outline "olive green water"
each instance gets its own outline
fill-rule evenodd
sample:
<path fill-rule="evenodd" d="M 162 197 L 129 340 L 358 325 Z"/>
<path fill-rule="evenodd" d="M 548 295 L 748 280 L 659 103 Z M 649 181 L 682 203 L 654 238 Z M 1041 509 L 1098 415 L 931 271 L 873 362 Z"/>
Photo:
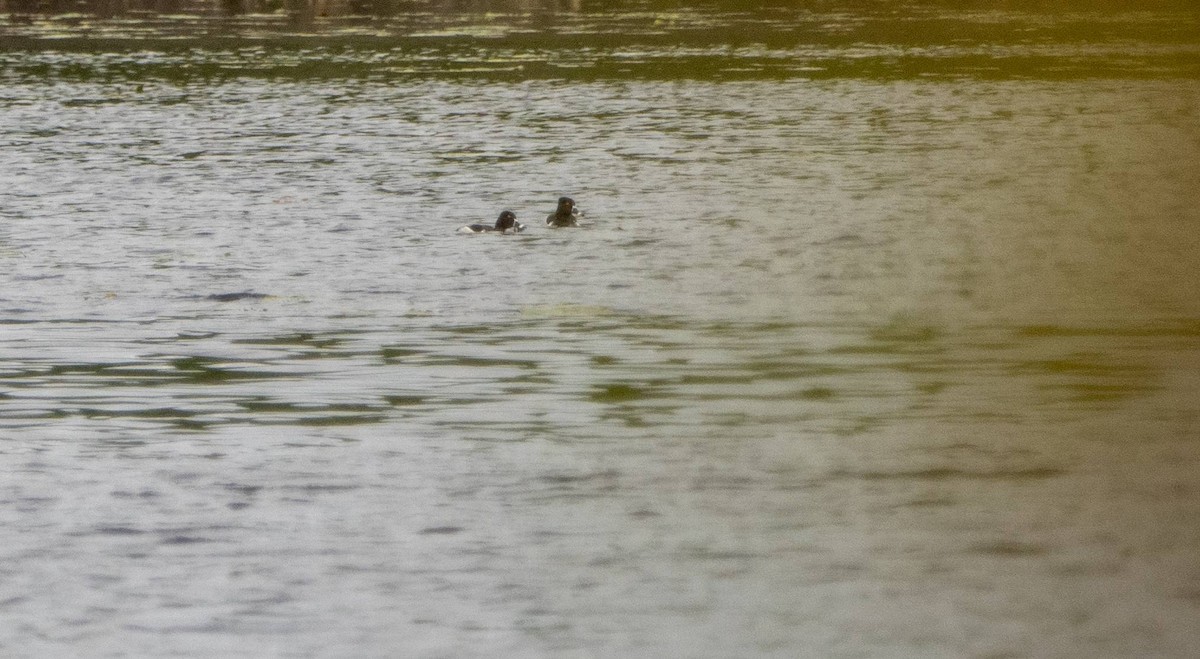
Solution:
<path fill-rule="evenodd" d="M 0 614 L 0 650 L 7 656 L 633 656 L 730 657 L 1193 656 L 1200 651 L 1200 275 L 1200 18 L 1186 3 L 1158 3 L 1135 13 L 1104 4 L 1009 3 L 1000 8 L 826 2 L 753 11 L 634 4 L 552 13 L 442 13 L 328 20 L 48 17 L 0 28 Z M 461 224 L 491 221 L 507 207 L 531 228 L 518 236 L 456 235 Z M 548 230 L 541 221 L 565 193 L 588 213 L 580 230 Z"/>

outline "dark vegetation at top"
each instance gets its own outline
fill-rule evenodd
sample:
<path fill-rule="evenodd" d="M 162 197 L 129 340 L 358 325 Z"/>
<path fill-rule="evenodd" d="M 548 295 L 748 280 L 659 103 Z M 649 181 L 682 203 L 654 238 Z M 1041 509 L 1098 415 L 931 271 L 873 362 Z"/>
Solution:
<path fill-rule="evenodd" d="M 524 14 L 570 12 L 577 13 L 637 11 L 703 10 L 729 12 L 748 12 L 773 9 L 822 12 L 841 11 L 852 13 L 899 13 L 924 8 L 967 11 L 1004 10 L 1047 12 L 1110 10 L 1117 11 L 1200 10 L 1200 4 L 1193 0 L 1144 0 L 1134 3 L 1123 0 L 553 0 L 0 0 L 0 14 L 8 14 L 9 21 L 24 22 L 40 15 L 82 14 L 105 17 L 171 14 L 226 16 L 249 14 L 306 14 L 314 16 L 368 16 L 387 17 L 410 13 L 481 13 Z"/>

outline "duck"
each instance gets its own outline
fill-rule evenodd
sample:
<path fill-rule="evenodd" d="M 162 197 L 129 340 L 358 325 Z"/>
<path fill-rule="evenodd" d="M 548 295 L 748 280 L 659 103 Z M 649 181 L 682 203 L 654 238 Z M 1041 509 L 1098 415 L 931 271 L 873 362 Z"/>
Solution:
<path fill-rule="evenodd" d="M 490 226 L 482 224 L 473 224 L 464 226 L 458 229 L 456 233 L 486 233 L 490 232 L 509 233 L 516 233 L 524 230 L 525 226 L 517 221 L 515 213 L 510 210 L 505 210 L 500 213 L 496 221 L 494 226 Z"/>
<path fill-rule="evenodd" d="M 546 225 L 552 227 L 576 227 L 580 226 L 578 221 L 583 213 L 577 209 L 574 200 L 569 197 L 559 197 L 557 208 L 555 212 L 548 215 L 546 219 Z"/>

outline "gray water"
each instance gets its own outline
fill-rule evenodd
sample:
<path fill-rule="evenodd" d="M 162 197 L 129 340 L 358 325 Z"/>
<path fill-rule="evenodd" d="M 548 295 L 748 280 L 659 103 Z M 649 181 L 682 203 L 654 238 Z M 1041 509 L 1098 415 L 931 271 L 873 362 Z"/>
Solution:
<path fill-rule="evenodd" d="M 116 40 L 67 39 L 53 20 L 8 30 L 0 58 L 0 644 L 4 656 L 533 656 L 824 657 L 1195 656 L 1200 650 L 1200 276 L 1200 83 L 1195 13 L 1040 14 L 1012 9 L 988 14 L 912 13 L 919 25 L 961 26 L 916 45 L 888 36 L 889 15 L 580 14 L 558 17 L 598 44 L 586 53 L 527 30 L 532 18 L 461 16 L 414 35 L 325 26 L 333 35 L 151 39 L 119 21 L 90 27 Z M 531 228 L 517 236 L 455 234 L 508 207 Z M 582 229 L 548 230 L 541 221 L 564 193 L 587 211 Z M 765 34 L 698 30 L 755 18 Z"/>

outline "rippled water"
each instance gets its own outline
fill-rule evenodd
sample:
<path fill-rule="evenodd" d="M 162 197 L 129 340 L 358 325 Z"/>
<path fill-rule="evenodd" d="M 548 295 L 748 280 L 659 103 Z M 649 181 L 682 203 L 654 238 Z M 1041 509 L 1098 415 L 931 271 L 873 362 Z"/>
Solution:
<path fill-rule="evenodd" d="M 1200 648 L 1200 433 L 1196 402 L 1200 389 L 1200 209 L 1200 55 L 1194 11 L 1060 13 L 915 11 L 880 15 L 825 7 L 808 13 L 563 14 L 551 33 L 527 17 L 452 17 L 193 40 L 159 24 L 89 22 L 107 40 L 64 38 L 55 20 L 8 28 L 0 62 L 0 501 L 0 649 L 12 656 L 1193 656 Z M 491 221 L 506 207 L 532 227 L 521 236 L 457 235 L 458 225 Z M 588 212 L 584 229 L 548 230 L 540 221 L 566 193 Z M 582 51 L 561 34 L 594 40 Z"/>

